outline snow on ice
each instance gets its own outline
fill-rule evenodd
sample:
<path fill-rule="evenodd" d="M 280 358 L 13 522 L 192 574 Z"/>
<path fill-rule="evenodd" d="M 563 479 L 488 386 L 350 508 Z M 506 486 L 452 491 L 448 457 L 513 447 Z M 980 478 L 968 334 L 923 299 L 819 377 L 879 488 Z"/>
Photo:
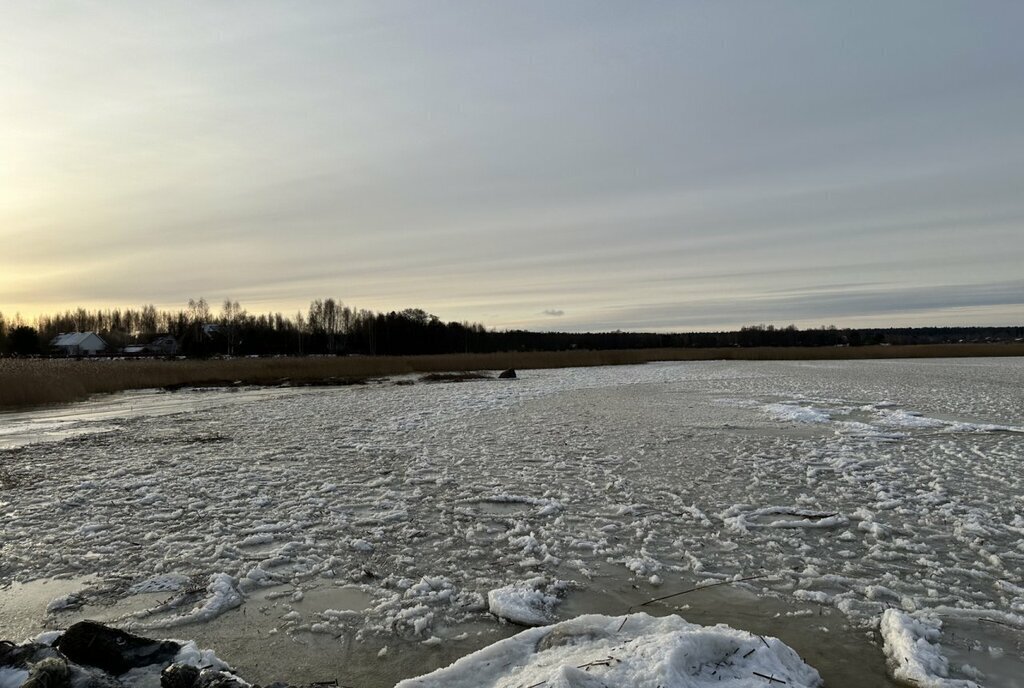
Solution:
<path fill-rule="evenodd" d="M 79 605 L 165 592 L 169 598 L 127 619 L 141 630 L 211 622 L 266 591 L 282 590 L 281 634 L 318 633 L 383 641 L 447 642 L 461 623 L 547 623 L 564 617 L 565 601 L 601 577 L 616 577 L 653 598 L 652 585 L 680 587 L 770 572 L 749 593 L 817 604 L 876 634 L 886 609 L 944 621 L 989 619 L 1024 629 L 1024 470 L 1024 361 L 1013 359 L 957 361 L 711 362 L 533 371 L 510 384 L 376 385 L 315 390 L 221 391 L 133 396 L 133 407 L 107 403 L 103 423 L 65 421 L 63 439 L 29 443 L 33 414 L 18 414 L 18 442 L 0 450 L 0 464 L 19 488 L 0 491 L 0 576 L 11 581 L 94 576 L 103 581 L 53 603 L 52 623 Z M 311 613 L 301 598 L 322 586 L 355 587 L 367 600 L 356 616 L 331 603 Z M 949 663 L 949 678 L 999 686 L 999 677 L 972 678 L 971 644 L 964 660 Z M 1012 639 L 984 639 L 984 655 L 1019 656 Z M 41 437 L 53 422 L 40 412 Z M 953 648 L 941 635 L 929 645 Z"/>
<path fill-rule="evenodd" d="M 563 688 L 597 688 L 608 685 L 641 688 L 696 688 L 716 686 L 731 688 L 766 685 L 771 681 L 797 688 L 813 688 L 822 684 L 817 671 L 803 662 L 793 650 L 775 638 L 757 636 L 722 625 L 707 627 L 689 623 L 677 616 L 656 618 L 640 613 L 622 617 L 585 615 L 553 625 L 532 629 L 492 645 L 425 676 L 400 682 L 395 688 L 507 688 L 542 685 Z"/>
<path fill-rule="evenodd" d="M 899 680 L 924 688 L 979 688 L 975 681 L 949 679 L 949 662 L 943 654 L 938 641 L 941 637 L 941 622 L 934 618 L 918 617 L 893 609 L 887 609 L 881 617 L 880 631 L 884 641 L 884 649 L 893 668 L 893 676 Z"/>
<path fill-rule="evenodd" d="M 550 623 L 553 618 L 554 607 L 559 603 L 558 594 L 564 591 L 568 585 L 563 581 L 556 581 L 550 584 L 543 576 L 523 582 L 488 591 L 488 607 L 491 614 L 509 621 L 526 626 L 535 626 Z"/>

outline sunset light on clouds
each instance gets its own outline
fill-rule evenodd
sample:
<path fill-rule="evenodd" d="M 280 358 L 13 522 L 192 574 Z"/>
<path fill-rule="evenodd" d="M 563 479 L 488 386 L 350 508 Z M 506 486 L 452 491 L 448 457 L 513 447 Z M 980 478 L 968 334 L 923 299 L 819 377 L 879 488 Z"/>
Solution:
<path fill-rule="evenodd" d="M 189 298 L 236 299 L 251 311 L 292 313 L 327 295 L 375 311 L 418 306 L 447 320 L 470 320 L 496 328 L 676 330 L 723 329 L 759 322 L 864 326 L 1019 323 L 1024 317 L 1024 46 L 1019 38 L 1024 6 L 1010 3 L 902 3 L 545 3 L 204 3 L 15 3 L 5 8 L 0 57 L 0 312 L 26 316 L 74 307 L 183 306 Z"/>

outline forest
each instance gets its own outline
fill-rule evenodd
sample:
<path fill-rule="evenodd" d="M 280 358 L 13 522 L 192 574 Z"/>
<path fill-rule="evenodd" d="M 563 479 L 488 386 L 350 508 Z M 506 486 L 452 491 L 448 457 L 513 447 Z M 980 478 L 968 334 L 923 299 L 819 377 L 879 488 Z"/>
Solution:
<path fill-rule="evenodd" d="M 858 328 L 823 327 L 807 329 L 756 324 L 733 331 L 664 333 L 614 331 L 586 333 L 488 329 L 477 323 L 443 321 L 418 307 L 384 313 L 352 308 L 333 298 L 314 299 L 307 310 L 289 317 L 280 313 L 258 314 L 248 313 L 237 301 L 225 300 L 216 313 L 203 298 L 189 300 L 186 307 L 178 310 L 159 310 L 150 304 L 137 309 L 86 310 L 82 308 L 38 317 L 30 324 L 18 316 L 8 319 L 0 312 L 0 354 L 22 356 L 56 355 L 49 343 L 61 332 L 97 332 L 108 345 L 105 355 L 123 355 L 127 347 L 134 347 L 135 355 L 146 355 L 145 345 L 162 335 L 171 335 L 177 343 L 175 355 L 199 358 L 216 356 L 397 355 L 510 352 L 520 351 L 611 350 L 656 348 L 803 347 L 1004 342 L 1024 339 L 1024 326 L 986 327 Z"/>

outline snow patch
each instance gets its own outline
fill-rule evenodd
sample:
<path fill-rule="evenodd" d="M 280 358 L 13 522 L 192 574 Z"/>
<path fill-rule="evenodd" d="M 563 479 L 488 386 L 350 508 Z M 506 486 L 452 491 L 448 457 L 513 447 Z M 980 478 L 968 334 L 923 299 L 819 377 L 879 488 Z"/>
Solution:
<path fill-rule="evenodd" d="M 599 686 L 659 686 L 670 688 L 753 685 L 754 680 L 801 688 L 812 688 L 823 684 L 817 671 L 801 660 L 797 653 L 776 638 L 763 638 L 722 625 L 707 627 L 687 622 L 678 616 L 656 618 L 640 613 L 621 617 L 598 615 L 582 616 L 550 626 L 534 628 L 494 644 L 424 676 L 400 682 L 395 688 L 504 688 L 539 685 L 563 688 L 595 688 Z"/>
<path fill-rule="evenodd" d="M 938 642 L 941 636 L 941 622 L 934 618 L 918 617 L 893 609 L 888 609 L 881 616 L 880 630 L 884 643 L 884 650 L 889 660 L 889 667 L 894 679 L 926 688 L 979 688 L 978 684 L 972 681 L 948 678 L 949 664 Z"/>
<path fill-rule="evenodd" d="M 547 586 L 544 578 L 538 578 L 489 591 L 488 596 L 488 607 L 491 614 L 515 623 L 527 626 L 543 625 L 551 622 L 553 610 L 559 601 L 557 595 L 550 593 L 564 587 L 564 583 L 558 582 Z"/>
<path fill-rule="evenodd" d="M 83 598 L 77 593 L 71 593 L 54 598 L 49 602 L 46 608 L 46 613 L 52 613 L 77 608 L 81 606 L 83 602 Z"/>
<path fill-rule="evenodd" d="M 153 622 L 147 625 L 151 628 L 168 628 L 192 623 L 209 621 L 229 610 L 240 606 L 244 600 L 243 596 L 238 587 L 238 581 L 226 573 L 218 573 L 211 576 L 207 589 L 208 596 L 203 604 L 194 608 L 187 613 Z"/>
<path fill-rule="evenodd" d="M 800 423 L 826 423 L 831 421 L 831 416 L 825 410 L 786 403 L 775 403 L 765 405 L 761 408 L 766 414 L 777 420 Z"/>

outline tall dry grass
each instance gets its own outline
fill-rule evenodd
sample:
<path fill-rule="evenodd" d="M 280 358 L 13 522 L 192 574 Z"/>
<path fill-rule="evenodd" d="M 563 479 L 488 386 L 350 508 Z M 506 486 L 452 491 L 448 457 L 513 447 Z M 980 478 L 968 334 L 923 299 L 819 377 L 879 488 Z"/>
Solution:
<path fill-rule="evenodd" d="M 13 408 L 82 400 L 93 394 L 138 389 L 188 385 L 253 384 L 277 384 L 286 379 L 297 384 L 313 383 L 333 378 L 364 378 L 413 373 L 421 373 L 635 364 L 656 361 L 739 360 L 818 360 L 1003 356 L 1024 356 L 1024 344 L 963 344 L 903 346 L 675 349 L 653 349 L 609 351 L 515 352 L 510 353 L 395 357 L 274 358 L 211 360 L 130 360 L 0 359 L 0 408 Z"/>

